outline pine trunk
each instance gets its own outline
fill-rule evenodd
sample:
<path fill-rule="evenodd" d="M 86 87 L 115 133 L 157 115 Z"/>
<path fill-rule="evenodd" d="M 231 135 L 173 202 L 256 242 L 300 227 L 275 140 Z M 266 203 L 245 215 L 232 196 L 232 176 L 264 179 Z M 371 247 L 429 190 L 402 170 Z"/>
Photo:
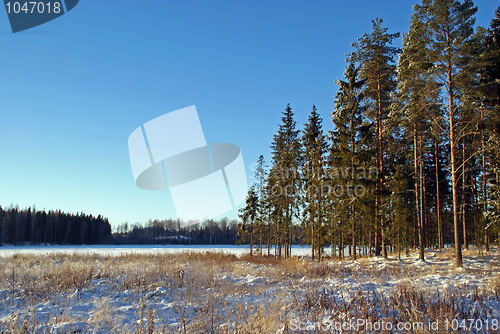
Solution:
<path fill-rule="evenodd" d="M 484 131 L 482 128 L 481 133 L 481 152 L 482 174 L 483 180 L 482 178 L 483 204 L 483 224 L 484 238 L 485 250 L 489 252 L 489 247 L 487 235 L 487 229 L 486 231 L 488 221 L 485 215 L 488 211 L 487 204 L 487 199 L 486 176 L 486 167 L 485 144 L 485 140 Z M 482 122 L 484 117 L 483 113 L 483 109 L 481 107 L 481 120 Z"/>
<path fill-rule="evenodd" d="M 415 189 L 416 213 L 417 223 L 417 227 L 419 234 L 419 259 L 424 260 L 423 235 L 421 209 L 421 193 L 419 185 L 419 165 L 418 142 L 418 138 L 417 123 L 414 123 L 414 155 L 414 165 L 415 183 L 414 185 Z"/>
<path fill-rule="evenodd" d="M 435 152 L 435 167 L 436 189 L 436 210 L 437 214 L 438 232 L 438 249 L 442 249 L 444 245 L 443 230 L 441 218 L 440 196 L 439 183 L 439 168 L 438 149 L 438 145 L 437 140 L 434 140 Z"/>
<path fill-rule="evenodd" d="M 452 181 L 453 210 L 455 245 L 455 265 L 459 267 L 463 266 L 461 247 L 459 216 L 458 189 L 457 167 L 456 154 L 456 140 L 453 102 L 452 83 L 452 78 L 451 67 L 448 67 L 448 86 L 449 90 L 448 94 L 449 110 L 449 120 L 450 142 L 451 171 Z"/>

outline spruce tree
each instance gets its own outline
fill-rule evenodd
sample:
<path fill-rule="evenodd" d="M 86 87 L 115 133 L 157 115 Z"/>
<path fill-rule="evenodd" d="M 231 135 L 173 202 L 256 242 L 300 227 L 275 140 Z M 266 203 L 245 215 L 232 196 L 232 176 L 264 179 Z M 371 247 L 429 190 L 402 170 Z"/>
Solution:
<path fill-rule="evenodd" d="M 270 212 L 275 225 L 275 245 L 278 252 L 277 256 L 281 256 L 282 247 L 285 246 L 285 257 L 291 256 L 291 247 L 293 240 L 293 220 L 298 217 L 298 206 L 300 201 L 301 185 L 300 177 L 298 174 L 302 159 L 301 147 L 299 139 L 299 130 L 296 129 L 296 122 L 294 119 L 294 114 L 289 103 L 283 113 L 282 122 L 279 126 L 278 132 L 274 137 L 271 147 L 273 156 L 269 177 L 269 198 Z"/>
<path fill-rule="evenodd" d="M 241 208 L 238 215 L 241 220 L 241 222 L 238 227 L 238 236 L 241 236 L 240 242 L 249 242 L 250 246 L 250 255 L 253 256 L 253 248 L 255 233 L 255 223 L 258 218 L 258 210 L 259 205 L 258 200 L 258 196 L 255 190 L 253 184 L 248 191 L 245 203 L 245 207 Z"/>
<path fill-rule="evenodd" d="M 256 225 L 256 236 L 259 242 L 259 252 L 262 256 L 262 250 L 263 244 L 265 240 L 265 236 L 267 229 L 265 221 L 266 205 L 265 201 L 266 201 L 265 191 L 266 175 L 267 175 L 265 161 L 264 156 L 260 155 L 257 161 L 257 167 L 255 171 L 255 189 L 258 199 L 258 211 Z"/>
<path fill-rule="evenodd" d="M 373 21 L 373 31 L 369 34 L 364 34 L 357 42 L 352 45 L 355 49 L 353 53 L 353 59 L 360 64 L 360 77 L 366 81 L 364 92 L 366 96 L 370 101 L 368 112 L 369 117 L 375 122 L 375 130 L 376 166 L 378 169 L 379 179 L 377 185 L 376 210 L 377 216 L 379 221 L 376 225 L 375 250 L 376 255 L 380 255 L 381 245 L 383 257 L 387 257 L 384 235 L 385 232 L 384 223 L 387 218 L 386 213 L 383 208 L 384 182 L 384 155 L 386 150 L 385 143 L 384 123 L 389 112 L 389 107 L 391 103 L 391 92 L 393 92 L 396 86 L 396 67 L 394 63 L 394 57 L 399 52 L 399 48 L 391 46 L 394 40 L 399 37 L 399 33 L 388 34 L 387 29 L 382 27 L 383 19 L 377 19 Z"/>
<path fill-rule="evenodd" d="M 358 227 L 357 222 L 361 217 L 359 212 L 361 207 L 366 206 L 367 194 L 367 182 L 370 178 L 365 173 L 369 170 L 371 159 L 369 149 L 366 145 L 369 141 L 371 133 L 371 126 L 364 114 L 366 110 L 365 99 L 363 92 L 365 81 L 359 79 L 358 70 L 351 59 L 346 69 L 344 77 L 347 81 L 335 80 L 340 89 L 336 95 L 334 110 L 330 115 L 335 129 L 329 132 L 329 137 L 331 144 L 330 170 L 329 175 L 331 179 L 331 195 L 335 197 L 337 218 L 341 224 L 349 227 L 352 239 L 352 252 L 353 260 L 356 260 Z"/>
<path fill-rule="evenodd" d="M 305 192 L 305 207 L 304 212 L 302 240 L 305 241 L 311 245 L 311 258 L 314 259 L 315 247 L 319 262 L 321 259 L 321 251 L 325 238 L 325 228 L 324 223 L 325 217 L 324 212 L 327 208 L 327 193 L 324 180 L 325 167 L 325 154 L 327 149 L 327 145 L 322 128 L 322 120 L 317 111 L 314 105 L 303 131 L 302 141 L 304 160 L 301 173 Z"/>

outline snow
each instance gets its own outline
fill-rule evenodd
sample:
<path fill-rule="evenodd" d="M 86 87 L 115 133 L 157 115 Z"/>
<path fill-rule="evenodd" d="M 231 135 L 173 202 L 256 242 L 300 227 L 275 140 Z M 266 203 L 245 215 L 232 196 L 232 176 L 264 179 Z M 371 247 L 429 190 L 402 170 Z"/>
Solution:
<path fill-rule="evenodd" d="M 0 246 L 0 257 L 11 256 L 15 254 L 38 254 L 63 253 L 70 254 L 74 253 L 79 254 L 89 254 L 108 255 L 113 256 L 130 253 L 152 254 L 165 252 L 168 253 L 193 252 L 204 252 L 208 251 L 215 252 L 223 252 L 233 254 L 238 256 L 249 253 L 249 249 L 248 245 L 184 245 L 179 245 L 80 245 L 76 246 L 72 245 L 68 246 L 64 245 L 32 245 L 14 246 L 12 245 Z M 311 252 L 310 247 L 297 245 L 292 245 L 292 255 L 297 256 L 308 256 Z M 267 249 L 263 249 L 263 253 L 267 254 Z M 271 253 L 274 254 L 274 248 Z"/>
<path fill-rule="evenodd" d="M 393 294 L 399 288 L 410 283 L 430 295 L 444 294 L 470 296 L 470 301 L 462 300 L 472 310 L 488 305 L 489 319 L 499 319 L 498 291 L 493 291 L 493 283 L 499 278 L 498 271 L 499 252 L 497 248 L 485 258 L 474 256 L 464 256 L 464 268 L 454 268 L 451 260 L 439 251 L 427 250 L 425 261 L 418 260 L 416 252 L 399 260 L 395 255 L 388 259 L 376 257 L 340 262 L 334 260 L 323 263 L 332 270 L 323 276 L 280 271 L 272 266 L 262 266 L 246 262 L 237 265 L 232 272 L 214 271 L 213 284 L 209 284 L 199 291 L 190 291 L 189 286 L 174 286 L 166 284 L 143 290 L 117 290 L 117 282 L 106 278 L 94 278 L 90 287 L 59 294 L 48 300 L 31 305 L 19 297 L 11 298 L 9 289 L 0 290 L 0 322 L 7 323 L 15 311 L 20 317 L 35 312 L 39 324 L 37 333 L 48 332 L 53 333 L 88 332 L 90 325 L 95 333 L 105 333 L 118 329 L 134 331 L 136 326 L 147 328 L 149 319 L 146 306 L 155 311 L 156 326 L 164 325 L 173 330 L 181 326 L 183 317 L 192 319 L 205 310 L 211 299 L 215 300 L 213 305 L 223 313 L 224 307 L 231 307 L 233 314 L 238 306 L 262 305 L 280 299 L 289 304 L 306 298 L 315 291 L 322 291 L 326 299 L 348 303 L 355 300 L 357 291 L 378 293 L 382 296 Z M 144 254 L 216 251 L 239 255 L 248 253 L 248 246 L 188 246 L 184 245 L 154 246 L 114 246 L 6 246 L 0 248 L 0 257 L 8 257 L 18 253 L 43 255 L 57 253 L 95 254 L 113 256 L 130 253 L 140 253 Z M 309 247 L 293 246 L 292 253 L 298 256 L 307 256 L 310 252 Z M 490 298 L 480 305 L 475 299 L 475 291 L 485 291 Z M 193 274 L 190 267 L 186 267 L 183 273 L 187 282 Z M 54 316 L 60 318 L 54 322 Z M 50 319 L 51 325 L 45 325 Z M 230 327 L 230 323 L 223 324 Z"/>

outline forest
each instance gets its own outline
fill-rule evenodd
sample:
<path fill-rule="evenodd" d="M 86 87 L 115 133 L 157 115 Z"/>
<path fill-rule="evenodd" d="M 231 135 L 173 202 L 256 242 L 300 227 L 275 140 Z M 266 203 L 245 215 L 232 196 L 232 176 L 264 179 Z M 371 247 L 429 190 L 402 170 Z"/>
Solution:
<path fill-rule="evenodd" d="M 454 247 L 456 267 L 462 266 L 462 250 L 474 245 L 482 252 L 487 251 L 499 232 L 500 204 L 499 172 L 500 162 L 500 6 L 496 11 L 488 28 L 474 28 L 476 8 L 471 1 L 424 1 L 414 7 L 409 31 L 402 35 L 402 48 L 392 45 L 401 34 L 389 32 L 381 19 L 373 20 L 373 31 L 363 35 L 352 44 L 352 51 L 347 55 L 344 77 L 336 80 L 338 87 L 331 116 L 334 131 L 322 131 L 322 119 L 314 105 L 304 127 L 299 130 L 290 104 L 282 113 L 281 122 L 271 144 L 272 158 L 268 167 L 263 156 L 258 159 L 253 183 L 240 214 L 239 236 L 252 247 L 273 246 L 277 256 L 291 257 L 291 245 L 298 241 L 311 246 L 311 257 L 320 261 L 325 247 L 330 247 L 333 255 L 342 258 L 348 253 L 354 260 L 360 256 L 388 256 L 388 252 L 405 255 L 415 248 L 419 250 L 419 258 L 424 260 L 424 248 Z"/>
<path fill-rule="evenodd" d="M 29 243 L 30 244 L 99 244 L 111 241 L 111 226 L 106 218 L 104 218 L 100 215 L 96 217 L 82 213 L 73 214 L 65 213 L 60 210 L 55 211 L 37 210 L 35 206 L 20 210 L 18 206 L 12 205 L 4 211 L 0 205 L 0 244 L 11 244 L 16 245 Z"/>
<path fill-rule="evenodd" d="M 236 244 L 239 239 L 237 235 L 238 229 L 238 221 L 235 219 L 230 220 L 226 217 L 219 220 L 210 219 L 200 223 L 182 227 L 178 219 L 150 220 L 144 224 L 139 223 L 131 224 L 125 222 L 117 226 L 116 231 L 113 235 L 113 242 L 117 244 L 204 244 L 209 245 L 221 244 L 232 245 Z"/>

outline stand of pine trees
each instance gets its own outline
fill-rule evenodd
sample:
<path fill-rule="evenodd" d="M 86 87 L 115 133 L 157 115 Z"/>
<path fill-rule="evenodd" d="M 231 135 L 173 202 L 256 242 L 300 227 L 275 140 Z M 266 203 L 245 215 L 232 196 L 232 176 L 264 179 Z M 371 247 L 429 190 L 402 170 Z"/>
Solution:
<path fill-rule="evenodd" d="M 402 49 L 391 45 L 400 34 L 387 32 L 381 19 L 373 21 L 373 31 L 359 38 L 348 57 L 344 80 L 336 80 L 339 87 L 331 117 L 335 129 L 325 136 L 321 127 L 322 120 L 314 106 L 303 131 L 297 129 L 291 106 L 287 106 L 271 146 L 273 154 L 270 169 L 263 171 L 263 156 L 259 160 L 260 169 L 256 174 L 259 186 L 250 188 L 246 206 L 241 212 L 240 235 L 250 242 L 274 250 L 276 256 L 291 256 L 291 244 L 299 242 L 311 245 L 311 257 L 320 260 L 324 247 L 331 247 L 333 256 L 344 257 L 346 250 L 354 260 L 358 255 L 387 257 L 388 252 L 407 253 L 413 248 L 419 249 L 419 257 L 423 260 L 425 247 L 441 248 L 450 246 L 455 248 L 455 264 L 462 267 L 462 249 L 475 245 L 481 251 L 488 251 L 491 243 L 496 240 L 500 227 L 500 6 L 497 10 L 489 28 L 474 28 L 476 8 L 471 1 L 439 0 L 425 0 L 415 6 L 409 32 L 403 35 Z"/>

